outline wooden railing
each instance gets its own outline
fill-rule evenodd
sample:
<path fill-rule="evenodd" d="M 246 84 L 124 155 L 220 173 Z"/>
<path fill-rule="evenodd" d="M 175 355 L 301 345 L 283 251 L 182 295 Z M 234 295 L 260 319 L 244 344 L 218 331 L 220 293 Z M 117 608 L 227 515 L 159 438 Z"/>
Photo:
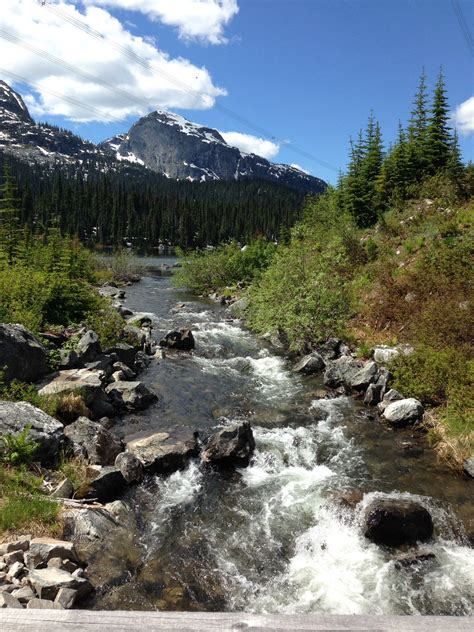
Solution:
<path fill-rule="evenodd" d="M 153 632 L 157 631 L 178 632 L 298 632 L 316 631 L 337 632 L 349 631 L 406 632 L 448 632 L 453 631 L 474 632 L 474 617 L 369 616 L 283 615 L 257 615 L 241 613 L 206 613 L 172 612 L 54 610 L 33 610 L 5 609 L 0 611 L 0 632 Z"/>

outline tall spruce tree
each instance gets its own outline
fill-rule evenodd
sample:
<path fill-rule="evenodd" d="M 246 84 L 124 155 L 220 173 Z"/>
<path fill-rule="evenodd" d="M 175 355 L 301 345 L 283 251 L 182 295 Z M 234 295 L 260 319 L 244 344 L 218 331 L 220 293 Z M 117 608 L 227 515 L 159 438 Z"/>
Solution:
<path fill-rule="evenodd" d="M 413 107 L 408 127 L 408 135 L 406 151 L 410 179 L 415 181 L 424 175 L 427 171 L 428 163 L 426 152 L 428 129 L 428 120 L 429 114 L 426 75 L 423 68 L 420 78 L 417 91 L 414 98 Z"/>
<path fill-rule="evenodd" d="M 453 141 L 451 131 L 448 125 L 449 115 L 449 106 L 446 94 L 445 83 L 442 70 L 441 69 L 434 89 L 431 112 L 428 128 L 426 148 L 428 163 L 428 173 L 433 174 L 447 167 L 452 153 Z"/>
<path fill-rule="evenodd" d="M 15 182 L 12 175 L 9 162 L 5 160 L 3 166 L 3 182 L 0 188 L 0 258 L 9 266 L 13 265 L 17 253 L 20 235 L 19 210 L 19 202 Z"/>

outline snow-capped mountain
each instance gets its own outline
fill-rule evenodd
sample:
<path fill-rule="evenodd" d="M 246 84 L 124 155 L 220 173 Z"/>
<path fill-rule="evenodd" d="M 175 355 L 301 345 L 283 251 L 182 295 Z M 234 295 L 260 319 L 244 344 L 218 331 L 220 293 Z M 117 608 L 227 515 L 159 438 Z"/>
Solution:
<path fill-rule="evenodd" d="M 274 164 L 254 154 L 246 154 L 228 144 L 217 130 L 195 124 L 179 115 L 169 112 L 157 111 L 141 118 L 133 125 L 127 134 L 120 134 L 98 145 L 84 140 L 71 132 L 46 124 L 38 124 L 33 121 L 21 96 L 4 82 L 0 80 L 0 150 L 12 154 L 20 160 L 54 166 L 80 167 L 84 169 L 117 170 L 132 166 L 139 170 L 146 169 L 176 180 L 214 181 L 221 180 L 263 180 L 278 183 L 306 193 L 321 193 L 327 187 L 323 181 L 288 165 Z"/>
<path fill-rule="evenodd" d="M 190 179 L 199 181 L 257 179 L 276 182 L 305 192 L 318 193 L 324 191 L 326 185 L 323 181 L 289 165 L 275 164 L 255 154 L 245 154 L 237 148 L 229 145 L 217 130 L 193 123 L 178 114 L 162 111 L 156 111 L 139 119 L 132 127 L 128 133 L 116 136 L 102 143 L 99 147 L 111 149 L 117 160 L 143 165 L 154 171 L 175 179 Z"/>

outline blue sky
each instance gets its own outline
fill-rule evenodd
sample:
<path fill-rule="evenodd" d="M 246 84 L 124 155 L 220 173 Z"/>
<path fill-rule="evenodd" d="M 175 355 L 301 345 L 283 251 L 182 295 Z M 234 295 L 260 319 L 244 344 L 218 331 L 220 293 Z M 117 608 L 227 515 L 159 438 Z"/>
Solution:
<path fill-rule="evenodd" d="M 399 119 L 407 120 L 422 66 L 426 71 L 431 87 L 442 64 L 452 110 L 465 103 L 458 117 L 464 159 L 473 159 L 474 101 L 467 101 L 473 96 L 473 59 L 450 0 L 86 0 L 82 2 L 62 2 L 57 5 L 61 11 L 90 12 L 82 18 L 96 29 L 125 42 L 124 36 L 145 38 L 151 47 L 166 56 L 166 63 L 175 65 L 180 82 L 197 82 L 192 88 L 209 94 L 209 109 L 196 109 L 194 101 L 173 94 L 165 105 L 193 120 L 225 131 L 262 137 L 254 127 L 267 129 L 275 148 L 265 147 L 274 161 L 297 164 L 328 181 L 336 181 L 338 169 L 346 166 L 348 139 L 364 126 L 371 108 L 380 122 L 386 144 L 394 138 Z M 113 109 L 113 94 L 102 95 L 62 72 L 41 66 L 37 54 L 33 63 L 18 63 L 17 75 L 32 78 L 36 65 L 44 90 L 67 93 L 101 111 L 111 111 L 116 121 L 78 121 L 77 113 L 60 105 L 51 93 L 16 83 L 28 95 L 28 103 L 37 117 L 68 127 L 96 142 L 128 128 L 140 113 Z M 25 41 L 35 40 L 38 47 L 126 89 L 126 82 L 119 80 L 133 62 L 97 48 L 94 58 L 84 60 L 85 49 L 104 45 L 74 28 L 75 37 L 82 37 L 69 46 L 72 37 L 45 37 L 45 20 L 59 27 L 57 14 L 45 10 L 28 28 L 19 24 L 21 17 L 12 0 L 2 0 L 12 4 L 10 19 L 0 16 L 0 28 L 12 30 Z M 151 99 L 159 108 L 165 99 L 158 86 L 163 78 L 151 75 L 130 81 L 129 90 Z M 198 28 L 192 9 L 200 1 L 220 11 L 219 17 Z M 474 3 L 458 0 L 472 33 Z M 251 128 L 219 109 L 221 105 L 253 123 Z M 293 149 L 297 148 L 335 167 L 333 171 Z M 19 46 L 4 42 L 12 57 Z M 35 29 L 43 19 L 43 42 Z M 71 27 L 63 22 L 61 34 Z M 23 47 L 21 55 L 32 57 Z M 264 146 L 255 141 L 255 149 Z M 28 0 L 18 0 L 27 7 Z"/>

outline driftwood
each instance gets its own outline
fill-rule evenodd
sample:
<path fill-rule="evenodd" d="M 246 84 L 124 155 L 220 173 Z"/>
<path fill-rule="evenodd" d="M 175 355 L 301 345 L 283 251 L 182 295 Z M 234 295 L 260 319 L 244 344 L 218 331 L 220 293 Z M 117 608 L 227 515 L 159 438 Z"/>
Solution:
<path fill-rule="evenodd" d="M 241 613 L 209 613 L 118 611 L 46 610 L 28 610 L 7 609 L 0 611 L 0 629 L 5 632 L 90 632 L 100 630 L 108 632 L 128 632 L 133 629 L 142 632 L 166 631 L 171 632 L 301 632 L 315 631 L 338 632 L 368 632 L 372 631 L 385 632 L 449 632 L 453 631 L 470 632 L 474 629 L 474 617 L 369 616 L 285 615 L 256 615 Z"/>

